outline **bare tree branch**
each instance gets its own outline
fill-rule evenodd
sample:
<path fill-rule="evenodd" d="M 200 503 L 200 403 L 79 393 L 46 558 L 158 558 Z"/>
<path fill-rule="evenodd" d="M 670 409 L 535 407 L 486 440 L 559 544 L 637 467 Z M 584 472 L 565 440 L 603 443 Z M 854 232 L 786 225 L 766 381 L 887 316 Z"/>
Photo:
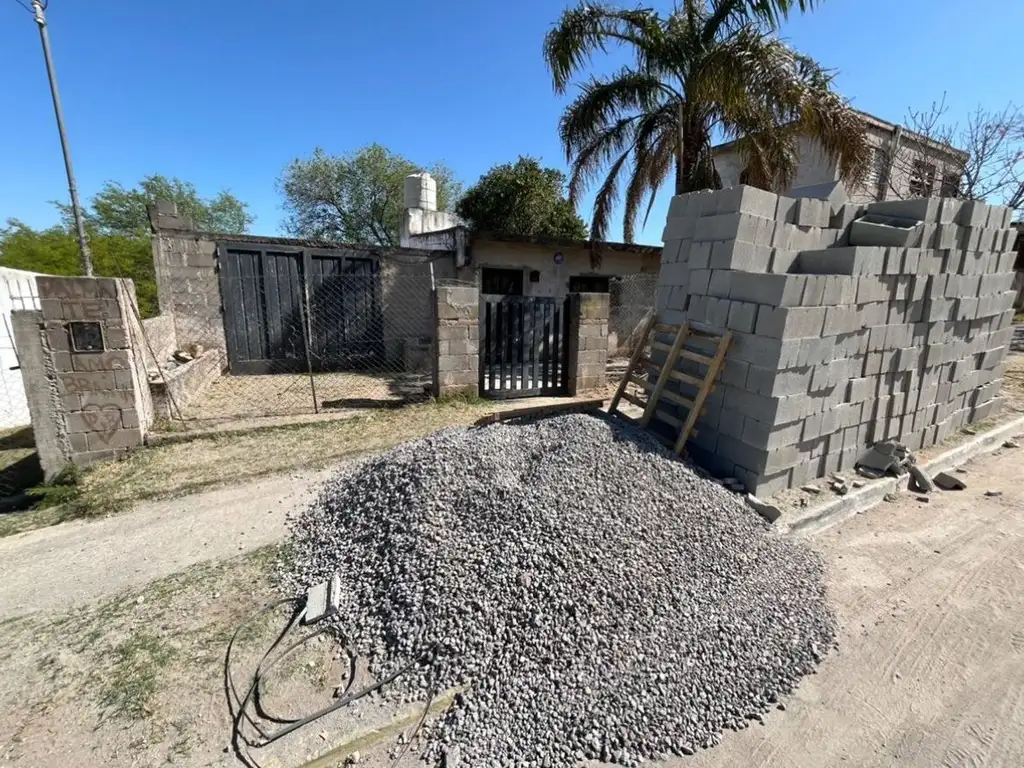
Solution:
<path fill-rule="evenodd" d="M 927 109 L 907 111 L 904 133 L 894 152 L 884 148 L 887 175 L 882 181 L 892 196 L 946 196 L 952 192 L 958 196 L 1021 209 L 1024 205 L 1024 110 L 1011 103 L 999 111 L 979 107 L 969 114 L 963 123 L 947 120 L 948 109 L 944 97 Z M 951 159 L 943 165 L 936 164 L 934 157 L 943 155 Z M 964 154 L 958 162 L 952 160 L 957 149 Z"/>

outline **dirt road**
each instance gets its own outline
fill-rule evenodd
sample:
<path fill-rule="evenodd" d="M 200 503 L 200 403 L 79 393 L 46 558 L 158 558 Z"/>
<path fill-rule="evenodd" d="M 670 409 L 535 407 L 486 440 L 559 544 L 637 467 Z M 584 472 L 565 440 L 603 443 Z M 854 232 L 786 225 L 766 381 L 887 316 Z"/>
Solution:
<path fill-rule="evenodd" d="M 897 503 L 881 505 L 810 540 L 830 561 L 832 593 L 842 625 L 839 653 L 828 658 L 817 675 L 805 681 L 784 712 L 773 712 L 762 725 L 724 736 L 721 746 L 674 765 L 696 768 L 791 766 L 908 766 L 956 768 L 1024 765 L 1024 552 L 1024 448 L 974 460 L 960 477 L 969 485 L 966 491 L 934 494 L 927 504 L 906 493 Z M 985 490 L 1003 493 L 986 498 Z"/>
<path fill-rule="evenodd" d="M 0 560 L 4 565 L 4 579 L 0 581 L 0 620 L 36 611 L 57 609 L 109 596 L 177 572 L 197 562 L 217 560 L 243 553 L 284 538 L 286 513 L 309 501 L 327 471 L 279 475 L 240 486 L 217 490 L 176 499 L 139 503 L 131 513 L 94 520 L 79 520 L 0 539 Z"/>

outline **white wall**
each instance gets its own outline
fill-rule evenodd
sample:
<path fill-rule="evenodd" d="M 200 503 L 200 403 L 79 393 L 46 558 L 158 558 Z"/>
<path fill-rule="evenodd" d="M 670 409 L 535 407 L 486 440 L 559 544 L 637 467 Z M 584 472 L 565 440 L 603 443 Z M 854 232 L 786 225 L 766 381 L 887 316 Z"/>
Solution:
<path fill-rule="evenodd" d="M 7 428 L 31 424 L 21 372 L 18 368 L 18 358 L 13 337 L 11 322 L 11 310 L 39 310 L 40 306 L 35 278 L 39 273 L 0 267 L 0 353 L 0 428 Z"/>

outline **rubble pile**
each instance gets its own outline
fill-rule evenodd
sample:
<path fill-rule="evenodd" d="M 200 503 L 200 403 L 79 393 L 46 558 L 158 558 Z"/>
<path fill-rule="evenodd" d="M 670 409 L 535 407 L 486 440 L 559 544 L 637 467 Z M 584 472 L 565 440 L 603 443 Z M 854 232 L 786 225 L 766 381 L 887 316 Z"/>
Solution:
<path fill-rule="evenodd" d="M 802 544 L 778 536 L 742 499 L 669 454 L 651 436 L 624 423 L 590 415 L 567 415 L 536 421 L 443 431 L 348 467 L 327 483 L 317 502 L 293 519 L 294 550 L 285 580 L 298 592 L 340 570 L 342 599 L 335 630 L 340 641 L 368 660 L 371 673 L 381 677 L 419 658 L 422 662 L 384 688 L 383 695 L 406 701 L 425 701 L 430 693 L 465 685 L 454 706 L 422 733 L 428 759 L 439 760 L 456 748 L 464 765 L 560 767 L 593 758 L 633 767 L 643 760 L 714 746 L 724 728 L 740 729 L 759 719 L 813 669 L 834 642 L 835 622 L 826 602 L 821 561 Z"/>

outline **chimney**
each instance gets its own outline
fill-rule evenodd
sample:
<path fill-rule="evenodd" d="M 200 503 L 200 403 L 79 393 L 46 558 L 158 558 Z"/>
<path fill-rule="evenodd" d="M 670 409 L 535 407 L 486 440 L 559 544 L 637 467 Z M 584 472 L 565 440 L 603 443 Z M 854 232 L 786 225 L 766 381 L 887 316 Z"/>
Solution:
<path fill-rule="evenodd" d="M 436 182 L 428 172 L 421 172 L 408 175 L 404 181 L 404 207 L 410 209 L 420 209 L 426 211 L 437 211 L 437 199 Z"/>

